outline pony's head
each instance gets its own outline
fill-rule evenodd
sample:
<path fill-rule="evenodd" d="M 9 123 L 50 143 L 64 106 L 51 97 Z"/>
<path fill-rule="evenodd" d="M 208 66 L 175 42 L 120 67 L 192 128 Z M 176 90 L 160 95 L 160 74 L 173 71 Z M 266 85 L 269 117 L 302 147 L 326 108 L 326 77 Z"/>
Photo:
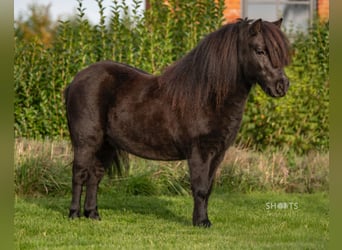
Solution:
<path fill-rule="evenodd" d="M 258 83 L 266 94 L 273 97 L 281 97 L 285 95 L 289 86 L 289 80 L 284 72 L 284 67 L 288 64 L 290 60 L 289 43 L 285 36 L 280 29 L 282 19 L 272 22 L 263 21 L 259 19 L 245 26 L 245 35 L 239 39 L 240 41 L 239 55 L 241 66 L 245 80 L 252 84 Z"/>

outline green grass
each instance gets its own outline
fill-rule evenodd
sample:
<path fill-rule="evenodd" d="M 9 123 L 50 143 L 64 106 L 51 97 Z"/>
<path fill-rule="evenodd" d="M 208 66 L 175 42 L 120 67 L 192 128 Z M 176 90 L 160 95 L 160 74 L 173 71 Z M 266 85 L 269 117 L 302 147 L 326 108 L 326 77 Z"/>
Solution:
<path fill-rule="evenodd" d="M 17 197 L 15 201 L 15 249 L 205 249 L 326 249 L 328 242 L 328 197 L 327 193 L 302 194 L 266 193 L 232 194 L 219 188 L 212 195 L 209 206 L 209 215 L 213 223 L 211 229 L 196 228 L 191 225 L 192 199 L 189 195 L 179 196 L 125 196 L 119 193 L 111 192 L 101 192 L 99 196 L 99 209 L 102 217 L 102 221 L 94 221 L 83 218 L 70 221 L 67 217 L 70 196 L 30 198 Z M 266 209 L 268 201 L 277 204 L 285 202 L 289 204 L 296 203 L 298 207 L 283 209 L 278 208 Z"/>
<path fill-rule="evenodd" d="M 167 162 L 149 161 L 132 157 L 130 174 L 120 179 L 105 177 L 100 186 L 98 203 L 102 221 L 94 221 L 83 218 L 71 221 L 67 218 L 70 201 L 72 151 L 69 141 L 49 141 L 17 140 L 15 144 L 15 219 L 15 249 L 204 249 L 326 249 L 328 242 L 328 195 L 329 154 L 312 153 L 304 156 L 297 156 L 283 150 L 259 152 L 235 148 L 230 149 L 217 174 L 214 191 L 209 204 L 209 216 L 213 224 L 211 229 L 193 228 L 191 221 L 193 207 L 187 167 L 185 162 Z M 286 209 L 277 208 L 285 203 L 293 207 Z M 269 209 L 272 202 L 276 208 Z"/>

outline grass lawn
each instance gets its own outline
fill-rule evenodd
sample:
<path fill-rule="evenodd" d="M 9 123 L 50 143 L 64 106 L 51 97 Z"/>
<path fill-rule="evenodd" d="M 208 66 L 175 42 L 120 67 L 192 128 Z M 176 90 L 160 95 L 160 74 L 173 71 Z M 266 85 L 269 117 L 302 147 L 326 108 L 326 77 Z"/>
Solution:
<path fill-rule="evenodd" d="M 211 197 L 209 205 L 209 217 L 214 225 L 210 229 L 198 228 L 193 227 L 191 223 L 192 207 L 192 198 L 188 196 L 127 196 L 117 193 L 99 193 L 99 209 L 102 221 L 94 221 L 83 218 L 72 220 L 67 218 L 70 197 L 64 196 L 31 198 L 15 197 L 15 249 L 326 249 L 328 245 L 328 222 L 329 218 L 328 197 L 327 193 L 305 194 L 253 193 L 247 194 L 229 193 L 222 190 L 215 190 Z"/>

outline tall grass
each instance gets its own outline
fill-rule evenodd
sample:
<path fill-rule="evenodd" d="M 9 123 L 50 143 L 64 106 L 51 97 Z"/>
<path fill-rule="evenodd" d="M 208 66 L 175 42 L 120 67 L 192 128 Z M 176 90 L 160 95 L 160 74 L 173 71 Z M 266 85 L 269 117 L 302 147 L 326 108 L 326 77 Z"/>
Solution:
<path fill-rule="evenodd" d="M 15 136 L 40 139 L 66 138 L 68 134 L 62 90 L 67 86 L 78 71 L 96 61 L 108 59 L 129 64 L 154 74 L 158 74 L 168 65 L 181 57 L 195 46 L 202 37 L 220 27 L 223 22 L 224 1 L 202 0 L 177 1 L 171 0 L 166 4 L 162 1 L 150 0 L 151 8 L 143 13 L 139 11 L 142 1 L 134 0 L 133 6 L 129 8 L 126 1 L 113 0 L 110 9 L 110 16 L 104 17 L 103 0 L 97 0 L 100 24 L 92 25 L 85 17 L 85 10 L 81 0 L 77 0 L 78 4 L 77 15 L 72 19 L 59 23 L 53 42 L 47 47 L 40 38 L 27 40 L 21 38 L 22 31 L 16 31 L 14 72 L 15 88 Z M 287 146 L 297 153 L 303 154 L 317 150 L 325 153 L 329 147 L 328 118 L 329 96 L 328 64 L 329 54 L 329 24 L 317 22 L 306 36 L 298 36 L 293 45 L 293 62 L 287 69 L 292 84 L 286 97 L 281 99 L 270 99 L 257 87 L 252 93 L 249 99 L 238 140 L 240 144 L 261 149 L 271 146 L 277 148 Z"/>
<path fill-rule="evenodd" d="M 267 150 L 262 153 L 234 147 L 227 152 L 223 165 L 219 170 L 217 181 L 218 185 L 225 186 L 232 190 L 236 190 L 245 192 L 257 190 L 260 191 L 266 191 L 270 190 L 275 191 L 309 193 L 320 191 L 327 191 L 329 188 L 329 153 L 312 152 L 306 155 L 299 155 L 285 149 L 276 152 L 272 150 Z"/>
<path fill-rule="evenodd" d="M 236 147 L 232 147 L 228 152 L 217 173 L 215 185 L 226 190 L 235 192 L 268 191 L 291 192 L 310 193 L 329 190 L 328 178 L 329 170 L 329 154 L 316 152 L 303 156 L 296 155 L 285 150 L 276 152 L 268 151 L 261 153 Z M 71 184 L 72 149 L 67 141 L 38 141 L 22 139 L 15 142 L 15 190 L 18 195 L 60 195 L 70 192 Z M 101 183 L 100 191 L 107 192 L 118 192 L 136 195 L 184 195 L 190 193 L 189 174 L 187 165 L 185 161 L 168 162 L 150 161 L 130 156 L 131 167 L 129 175 L 121 178 L 111 178 L 106 176 Z"/>
<path fill-rule="evenodd" d="M 57 194 L 62 194 L 69 191 L 68 190 L 71 185 L 70 164 L 72 160 L 72 152 L 71 147 L 67 141 L 61 141 L 57 142 L 49 141 L 44 141 L 36 142 L 23 139 L 24 140 L 16 140 L 15 147 L 15 192 L 18 194 L 37 195 L 46 194 L 52 195 Z"/>

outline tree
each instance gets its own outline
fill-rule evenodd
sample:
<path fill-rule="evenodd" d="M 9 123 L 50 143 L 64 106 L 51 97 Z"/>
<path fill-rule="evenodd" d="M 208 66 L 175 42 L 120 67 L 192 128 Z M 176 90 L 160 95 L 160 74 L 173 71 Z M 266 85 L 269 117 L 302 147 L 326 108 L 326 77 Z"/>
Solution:
<path fill-rule="evenodd" d="M 51 4 L 47 5 L 43 5 L 31 4 L 28 8 L 29 13 L 26 19 L 22 16 L 19 17 L 18 20 L 15 20 L 15 35 L 17 38 L 28 42 L 35 41 L 42 44 L 47 47 L 51 46 L 53 40 L 57 29 L 57 23 L 53 22 L 51 18 L 50 11 Z"/>

